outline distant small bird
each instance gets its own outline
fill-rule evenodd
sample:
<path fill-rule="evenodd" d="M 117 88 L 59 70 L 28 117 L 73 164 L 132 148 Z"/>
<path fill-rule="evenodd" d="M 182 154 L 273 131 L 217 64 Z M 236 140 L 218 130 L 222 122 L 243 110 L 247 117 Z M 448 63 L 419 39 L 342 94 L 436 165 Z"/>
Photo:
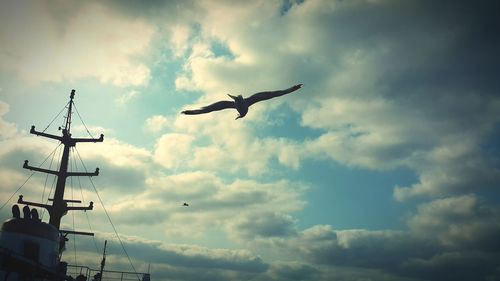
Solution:
<path fill-rule="evenodd" d="M 189 206 L 189 204 L 185 202 L 184 201 L 183 206 Z"/>
<path fill-rule="evenodd" d="M 188 115 L 194 115 L 208 113 L 213 111 L 217 111 L 230 108 L 235 108 L 239 114 L 235 120 L 242 118 L 246 115 L 250 106 L 257 102 L 270 99 L 276 97 L 284 95 L 295 91 L 301 88 L 303 84 L 298 84 L 284 90 L 273 91 L 269 91 L 256 93 L 251 96 L 247 98 L 243 98 L 242 95 L 235 96 L 228 94 L 234 101 L 220 101 L 203 107 L 199 109 L 191 110 L 185 110 L 180 113 Z"/>

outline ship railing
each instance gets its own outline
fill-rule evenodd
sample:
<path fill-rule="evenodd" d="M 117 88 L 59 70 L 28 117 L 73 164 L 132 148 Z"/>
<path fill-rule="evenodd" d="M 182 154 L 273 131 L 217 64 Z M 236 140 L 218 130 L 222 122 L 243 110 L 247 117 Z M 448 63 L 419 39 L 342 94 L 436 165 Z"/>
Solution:
<path fill-rule="evenodd" d="M 107 270 L 103 270 L 102 281 L 138 281 L 138 277 L 140 277 L 140 280 L 143 281 L 149 280 L 149 273 L 144 273 L 121 271 Z M 89 268 L 88 266 L 68 265 L 66 274 L 72 276 L 75 278 L 79 275 L 84 275 L 87 279 L 85 280 L 90 281 L 95 280 L 95 277 L 101 270 Z"/>

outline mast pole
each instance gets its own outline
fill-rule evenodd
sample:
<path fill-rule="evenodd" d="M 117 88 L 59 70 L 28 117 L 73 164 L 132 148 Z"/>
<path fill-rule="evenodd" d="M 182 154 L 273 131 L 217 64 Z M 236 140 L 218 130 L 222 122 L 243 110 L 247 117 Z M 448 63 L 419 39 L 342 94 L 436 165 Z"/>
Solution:
<path fill-rule="evenodd" d="M 93 210 L 93 202 L 90 202 L 89 207 L 68 207 L 67 202 L 72 201 L 64 199 L 65 186 L 67 177 L 72 176 L 96 176 L 100 173 L 97 167 L 94 173 L 72 172 L 68 172 L 68 167 L 70 148 L 76 146 L 76 143 L 81 142 L 102 142 L 104 137 L 102 133 L 98 139 L 90 138 L 91 139 L 80 138 L 72 138 L 71 133 L 71 127 L 73 100 L 75 93 L 75 90 L 71 90 L 70 99 L 64 128 L 62 130 L 62 136 L 58 136 L 41 132 L 35 130 L 35 126 L 31 127 L 30 133 L 36 135 L 59 140 L 64 146 L 59 169 L 58 171 L 54 171 L 31 166 L 29 166 L 27 159 L 22 168 L 40 172 L 53 174 L 57 176 L 56 190 L 55 191 L 52 205 L 24 201 L 21 194 L 17 203 L 47 208 L 50 215 L 49 223 L 59 229 L 61 220 L 68 210 Z"/>
<path fill-rule="evenodd" d="M 67 204 L 64 200 L 64 194 L 67 175 L 67 171 L 69 156 L 70 147 L 76 145 L 76 143 L 72 141 L 70 132 L 71 122 L 71 118 L 73 101 L 75 90 L 72 90 L 71 92 L 69 104 L 66 118 L 65 127 L 62 131 L 63 135 L 61 141 L 64 146 L 62 157 L 61 159 L 55 193 L 54 195 L 52 209 L 50 213 L 50 218 L 49 223 L 53 225 L 59 229 L 62 216 L 66 213 Z"/>

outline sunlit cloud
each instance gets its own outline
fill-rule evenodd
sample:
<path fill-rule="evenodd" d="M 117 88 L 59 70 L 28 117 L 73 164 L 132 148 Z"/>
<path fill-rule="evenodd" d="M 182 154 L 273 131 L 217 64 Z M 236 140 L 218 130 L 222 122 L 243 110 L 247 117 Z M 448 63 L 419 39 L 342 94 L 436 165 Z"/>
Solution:
<path fill-rule="evenodd" d="M 76 6 L 76 11 L 68 11 L 72 16 L 59 17 L 53 5 L 43 2 L 4 3 L 1 15 L 2 22 L 0 26 L 3 44 L 0 48 L 0 66 L 6 70 L 13 71 L 28 82 L 60 82 L 64 80 L 73 80 L 88 77 L 96 77 L 99 81 L 122 87 L 129 86 L 138 86 L 147 84 L 150 78 L 150 69 L 138 59 L 147 49 L 150 41 L 155 31 L 153 27 L 141 20 L 131 21 L 127 20 L 103 5 L 96 3 L 91 3 Z M 74 8 L 69 1 L 66 5 L 59 2 L 58 6 L 61 11 Z M 31 46 L 38 46 L 36 53 L 31 50 Z"/>
<path fill-rule="evenodd" d="M 158 133 L 168 125 L 169 125 L 168 119 L 164 116 L 160 115 L 156 115 L 147 119 L 146 122 L 145 127 L 147 131 L 154 133 Z"/>

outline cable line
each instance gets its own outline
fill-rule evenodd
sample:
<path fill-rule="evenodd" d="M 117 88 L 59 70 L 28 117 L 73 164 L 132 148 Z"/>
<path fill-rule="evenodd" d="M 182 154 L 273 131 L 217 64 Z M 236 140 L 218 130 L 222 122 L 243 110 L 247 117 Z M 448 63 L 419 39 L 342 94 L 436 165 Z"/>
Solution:
<path fill-rule="evenodd" d="M 32 172 L 19 188 L 13 193 L 11 195 L 3 204 L 0 208 L 1 211 L 5 206 L 13 197 L 29 180 L 35 173 L 36 172 Z M 42 162 L 38 167 L 39 168 L 45 163 L 50 156 L 60 145 L 58 145 Z"/>
<path fill-rule="evenodd" d="M 69 103 L 69 101 L 61 110 L 52 120 L 42 132 L 45 132 L 56 119 L 56 118 L 60 116 L 60 115 L 67 107 Z"/>
<path fill-rule="evenodd" d="M 46 188 L 49 175 L 47 172 L 46 177 L 44 183 L 44 188 L 42 193 L 42 197 L 41 201 L 43 202 L 44 200 Z M 52 154 L 52 157 L 50 162 L 49 165 L 48 169 L 50 170 L 51 169 L 55 154 L 55 149 Z M 50 192 L 47 197 L 47 199 L 49 198 L 50 194 Z M 60 145 L 59 143 L 58 148 Z M 57 150 L 57 147 L 56 148 Z"/>
<path fill-rule="evenodd" d="M 83 120 L 83 119 L 79 113 L 77 108 L 75 103 L 74 105 L 73 103 L 73 109 L 74 107 L 75 111 L 80 119 L 80 120 L 85 128 L 87 132 L 91 138 L 94 138 L 92 134 L 90 132 L 88 128 Z"/>
<path fill-rule="evenodd" d="M 47 198 L 45 202 L 46 206 L 48 204 L 50 196 L 56 184 L 56 182 L 57 176 L 54 176 L 53 179 L 51 187 L 47 196 Z M 56 149 L 59 148 L 58 160 L 56 167 L 58 167 L 60 166 L 61 152 L 62 154 L 61 144 L 63 143 L 60 143 Z M 45 207 L 44 209 L 43 207 L 41 215 L 41 218 L 42 220 L 46 211 Z"/>
<path fill-rule="evenodd" d="M 77 259 L 76 239 L 76 235 L 77 234 L 73 233 L 73 244 L 74 254 L 75 266 L 78 266 Z M 74 194 L 73 181 L 73 177 L 70 177 L 70 182 L 71 196 L 71 200 L 74 200 Z M 75 213 L 71 211 L 72 217 L 73 231 L 76 231 L 75 222 Z M 74 161 L 70 161 L 70 172 L 76 171 L 73 169 L 74 163 Z M 72 207 L 74 203 L 72 201 L 71 203 Z"/>
<path fill-rule="evenodd" d="M 77 177 L 78 181 L 78 185 L 80 190 L 82 204 L 86 206 L 86 202 L 84 197 L 83 190 L 81 182 L 80 177 Z M 87 221 L 90 231 L 91 232 L 93 233 L 93 231 L 88 214 L 86 211 L 84 211 Z M 95 248 L 97 253 L 99 253 L 101 252 L 97 244 L 96 239 L 94 234 L 92 237 Z M 74 166 L 76 171 L 79 169 L 77 159 L 76 161 L 76 157 L 73 157 Z M 74 156 L 75 154 L 74 149 L 72 146 L 73 154 Z"/>
<path fill-rule="evenodd" d="M 141 281 L 141 280 L 134 266 L 133 265 L 129 255 L 126 250 L 122 241 L 111 219 L 97 190 L 92 180 L 91 176 L 88 177 L 95 192 L 111 225 L 115 233 L 116 237 L 117 237 L 124 252 L 135 274 L 139 281 Z M 75 146 L 75 151 L 76 151 L 81 163 L 84 168 L 86 172 L 88 171 L 80 155 L 79 151 L 78 151 Z"/>

